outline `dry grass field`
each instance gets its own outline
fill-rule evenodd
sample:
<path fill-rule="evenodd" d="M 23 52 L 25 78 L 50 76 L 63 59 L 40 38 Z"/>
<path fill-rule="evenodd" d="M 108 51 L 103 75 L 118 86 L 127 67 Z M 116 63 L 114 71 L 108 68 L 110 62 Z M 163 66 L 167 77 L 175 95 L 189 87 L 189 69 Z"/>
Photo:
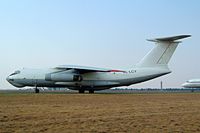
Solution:
<path fill-rule="evenodd" d="M 153 133 L 160 132 L 164 133 L 167 132 L 200 132 L 200 93 L 168 93 L 158 94 L 0 94 L 0 133 L 9 132 L 17 132 L 21 133 L 30 132 L 56 132 L 60 133 L 64 132 L 100 132 L 104 133 L 113 132 L 153 132 Z"/>

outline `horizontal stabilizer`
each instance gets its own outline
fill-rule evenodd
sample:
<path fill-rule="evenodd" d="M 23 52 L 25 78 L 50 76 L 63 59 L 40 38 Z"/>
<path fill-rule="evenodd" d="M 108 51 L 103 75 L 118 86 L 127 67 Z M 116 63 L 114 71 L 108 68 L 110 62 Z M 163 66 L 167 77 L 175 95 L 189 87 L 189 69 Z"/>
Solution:
<path fill-rule="evenodd" d="M 173 42 L 177 40 L 189 37 L 191 37 L 191 35 L 178 35 L 180 36 L 175 36 L 162 38 L 150 39 L 148 39 L 148 41 L 157 42 Z"/>

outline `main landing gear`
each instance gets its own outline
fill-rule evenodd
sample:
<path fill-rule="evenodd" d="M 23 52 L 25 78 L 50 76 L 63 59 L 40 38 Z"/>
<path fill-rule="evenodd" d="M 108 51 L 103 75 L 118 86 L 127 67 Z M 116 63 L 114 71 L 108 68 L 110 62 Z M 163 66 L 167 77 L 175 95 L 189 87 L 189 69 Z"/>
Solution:
<path fill-rule="evenodd" d="M 83 89 L 79 89 L 79 93 L 84 93 L 86 91 Z"/>
<path fill-rule="evenodd" d="M 89 93 L 94 93 L 94 90 L 89 90 Z"/>
<path fill-rule="evenodd" d="M 79 89 L 79 93 L 84 93 L 86 91 L 83 89 Z M 94 90 L 89 90 L 89 93 L 92 94 L 94 93 Z"/>

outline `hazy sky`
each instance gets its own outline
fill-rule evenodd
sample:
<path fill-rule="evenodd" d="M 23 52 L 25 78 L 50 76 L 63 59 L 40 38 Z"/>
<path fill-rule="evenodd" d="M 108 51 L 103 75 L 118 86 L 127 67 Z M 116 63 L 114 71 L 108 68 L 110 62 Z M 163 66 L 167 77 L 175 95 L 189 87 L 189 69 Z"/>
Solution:
<path fill-rule="evenodd" d="M 66 64 L 82 65 L 111 68 L 130 68 L 136 64 L 149 50 L 153 48 L 153 43 L 147 42 L 146 39 L 151 38 L 175 35 L 180 34 L 191 34 L 192 37 L 184 40 L 179 46 L 175 52 L 169 66 L 173 72 L 170 74 L 132 87 L 158 87 L 161 80 L 163 81 L 165 87 L 179 87 L 186 80 L 193 78 L 200 78 L 200 63 L 199 59 L 200 55 L 200 1 L 198 0 L 134 0 L 46 0 L 5 0 L 0 2 L 0 58 L 1 62 L 0 73 L 0 89 L 13 89 L 13 87 L 4 79 L 15 70 L 25 67 L 32 68 L 46 68 Z"/>

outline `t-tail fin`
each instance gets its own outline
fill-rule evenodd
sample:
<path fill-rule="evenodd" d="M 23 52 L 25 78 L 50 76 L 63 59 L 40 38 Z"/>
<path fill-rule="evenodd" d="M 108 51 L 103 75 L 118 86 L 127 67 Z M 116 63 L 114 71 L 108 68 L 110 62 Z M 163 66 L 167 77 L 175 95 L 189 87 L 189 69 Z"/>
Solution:
<path fill-rule="evenodd" d="M 177 40 L 189 37 L 192 35 L 180 35 L 178 36 L 169 37 L 163 38 L 159 38 L 148 40 L 149 41 L 155 42 L 156 46 L 140 61 L 137 65 L 139 67 L 150 67 L 160 65 L 167 65 L 173 54 L 175 50 L 180 42 L 181 41 L 177 41 Z"/>

